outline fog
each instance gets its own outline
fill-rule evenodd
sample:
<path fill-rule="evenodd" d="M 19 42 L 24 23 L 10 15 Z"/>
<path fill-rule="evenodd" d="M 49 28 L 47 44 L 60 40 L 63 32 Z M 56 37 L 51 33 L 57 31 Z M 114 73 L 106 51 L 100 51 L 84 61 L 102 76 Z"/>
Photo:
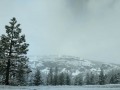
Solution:
<path fill-rule="evenodd" d="M 18 21 L 21 25 L 23 35 L 24 34 L 26 34 L 26 39 L 27 41 L 30 45 L 28 55 L 33 55 L 31 56 L 40 55 L 70 55 L 75 56 L 86 59 L 101 61 L 116 63 L 120 63 L 120 31 L 120 0 L 1 0 L 0 3 L 0 34 L 5 33 L 5 31 L 4 27 L 9 21 L 12 17 L 16 17 Z"/>

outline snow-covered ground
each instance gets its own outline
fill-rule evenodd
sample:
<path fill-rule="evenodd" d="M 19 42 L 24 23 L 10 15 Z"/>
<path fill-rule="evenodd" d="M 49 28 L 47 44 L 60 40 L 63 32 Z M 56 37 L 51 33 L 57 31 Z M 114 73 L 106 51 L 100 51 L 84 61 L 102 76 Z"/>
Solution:
<path fill-rule="evenodd" d="M 1 85 L 0 88 L 0 90 L 120 90 L 120 85 L 112 85 L 98 86 L 100 85 L 96 86 L 5 86 Z"/>

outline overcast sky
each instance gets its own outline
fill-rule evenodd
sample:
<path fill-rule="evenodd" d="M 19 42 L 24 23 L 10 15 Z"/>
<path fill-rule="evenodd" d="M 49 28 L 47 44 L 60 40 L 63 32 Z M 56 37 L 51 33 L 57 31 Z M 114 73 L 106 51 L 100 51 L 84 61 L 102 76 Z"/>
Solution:
<path fill-rule="evenodd" d="M 27 41 L 30 45 L 28 55 L 68 55 L 77 56 L 81 58 L 95 60 L 108 62 L 119 63 L 120 65 L 120 0 L 0 0 L 0 34 L 5 33 L 5 31 L 4 26 L 8 24 L 8 23 L 12 17 L 16 17 L 18 21 L 21 25 L 23 35 L 24 34 L 26 34 L 26 39 Z"/>

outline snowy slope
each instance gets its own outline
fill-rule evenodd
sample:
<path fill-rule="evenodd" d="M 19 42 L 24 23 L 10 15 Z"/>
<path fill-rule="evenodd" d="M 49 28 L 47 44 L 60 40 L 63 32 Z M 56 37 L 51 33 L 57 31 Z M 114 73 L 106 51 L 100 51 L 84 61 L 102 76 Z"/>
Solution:
<path fill-rule="evenodd" d="M 39 67 L 43 73 L 47 73 L 49 72 L 49 68 L 52 67 L 54 69 L 56 67 L 58 67 L 60 73 L 61 72 L 68 72 L 72 74 L 73 76 L 78 75 L 78 74 L 87 72 L 91 71 L 95 73 L 99 73 L 100 71 L 101 66 L 105 71 L 106 73 L 111 70 L 114 69 L 119 69 L 120 67 L 119 65 L 107 63 L 100 62 L 88 60 L 82 60 L 78 57 L 70 56 L 60 56 L 54 55 L 56 56 L 40 56 L 42 57 L 38 56 L 30 57 L 30 60 L 29 65 L 33 71 L 34 70 L 35 70 L 36 67 Z"/>

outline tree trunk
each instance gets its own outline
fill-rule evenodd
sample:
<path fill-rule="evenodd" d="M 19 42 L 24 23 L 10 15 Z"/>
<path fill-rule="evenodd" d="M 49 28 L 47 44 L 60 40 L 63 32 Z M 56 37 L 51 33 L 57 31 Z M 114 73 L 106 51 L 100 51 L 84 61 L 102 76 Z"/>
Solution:
<path fill-rule="evenodd" d="M 12 50 L 12 41 L 11 39 L 10 50 L 8 60 L 7 64 L 6 73 L 5 85 L 9 85 L 9 77 L 10 67 L 10 63 Z"/>
<path fill-rule="evenodd" d="M 9 57 L 7 64 L 6 73 L 6 77 L 5 84 L 8 85 L 9 85 L 9 75 L 10 63 L 10 59 Z"/>

